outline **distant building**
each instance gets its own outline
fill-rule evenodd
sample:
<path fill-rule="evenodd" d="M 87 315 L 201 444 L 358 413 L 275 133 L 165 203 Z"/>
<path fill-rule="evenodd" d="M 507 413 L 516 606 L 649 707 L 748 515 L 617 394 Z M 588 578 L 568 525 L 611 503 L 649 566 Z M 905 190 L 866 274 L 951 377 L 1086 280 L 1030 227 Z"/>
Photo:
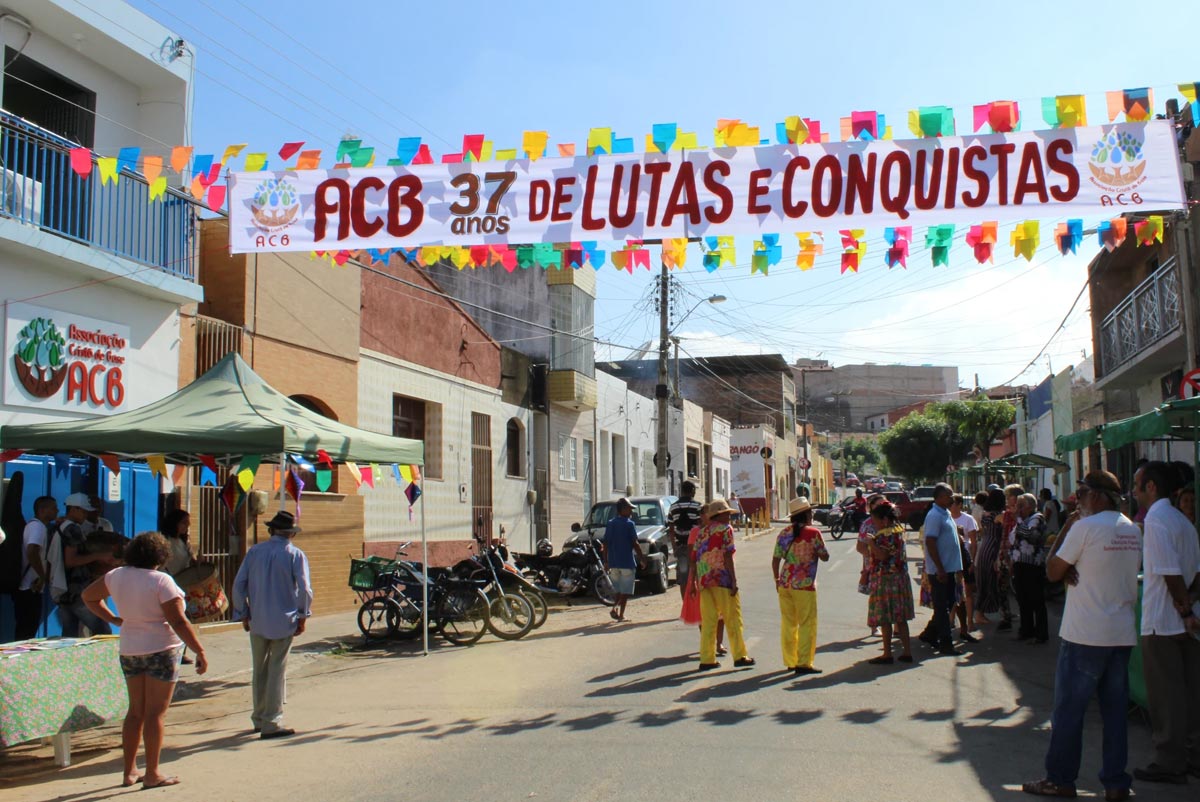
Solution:
<path fill-rule="evenodd" d="M 869 432 L 871 421 L 877 425 L 874 431 L 879 431 L 880 415 L 907 405 L 955 399 L 959 396 L 958 367 L 937 366 L 885 365 L 872 363 L 836 366 L 830 370 L 816 369 L 828 365 L 819 360 L 801 360 L 795 363 L 796 384 L 800 384 L 803 372 L 809 418 L 819 430 Z M 805 407 L 805 398 L 800 398 L 800 407 Z"/>

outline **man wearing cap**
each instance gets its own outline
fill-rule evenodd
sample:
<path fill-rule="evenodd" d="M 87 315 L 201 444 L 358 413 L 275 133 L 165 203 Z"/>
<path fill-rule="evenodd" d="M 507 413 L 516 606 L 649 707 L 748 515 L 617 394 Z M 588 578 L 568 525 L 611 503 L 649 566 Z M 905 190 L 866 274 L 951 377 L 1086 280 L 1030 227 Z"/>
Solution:
<path fill-rule="evenodd" d="M 1134 775 L 1139 781 L 1186 784 L 1189 774 L 1200 779 L 1200 642 L 1189 633 L 1189 623 L 1195 616 L 1189 593 L 1200 574 L 1200 543 L 1192 523 L 1170 502 L 1179 478 L 1175 468 L 1162 461 L 1150 461 L 1138 468 L 1134 478 L 1134 493 L 1140 508 L 1146 511 L 1144 522 L 1144 585 L 1141 627 L 1143 664 L 1155 757 L 1148 767 L 1135 769 Z"/>
<path fill-rule="evenodd" d="M 1141 534 L 1136 524 L 1119 512 L 1121 488 L 1116 477 L 1107 471 L 1090 471 L 1077 493 L 1083 513 L 1063 533 L 1045 569 L 1050 581 L 1064 581 L 1072 586 L 1067 595 L 1061 624 L 1050 744 L 1045 760 L 1045 779 L 1022 785 L 1026 793 L 1044 796 L 1075 797 L 1082 750 L 1084 717 L 1093 698 L 1098 699 L 1103 726 L 1102 762 L 1099 778 L 1104 787 L 1106 800 L 1129 800 L 1132 777 L 1127 773 L 1127 713 L 1129 700 L 1128 663 L 1138 635 L 1134 610 L 1137 597 L 1137 574 L 1141 558 Z"/>
<path fill-rule="evenodd" d="M 233 594 L 233 619 L 241 621 L 245 630 L 250 633 L 252 664 L 253 727 L 263 740 L 293 736 L 296 730 L 282 726 L 287 659 L 294 636 L 304 633 L 307 618 L 311 616 L 312 592 L 308 561 L 305 555 L 291 540 L 300 532 L 291 513 L 281 510 L 266 524 L 271 539 L 254 546 L 248 551 L 234 581 Z"/>
<path fill-rule="evenodd" d="M 616 505 L 617 515 L 607 522 L 603 542 L 603 559 L 615 592 L 616 600 L 609 613 L 615 621 L 624 621 L 627 601 L 634 591 L 637 566 L 643 564 L 644 558 L 638 540 L 636 527 L 632 521 L 633 505 L 627 498 L 620 498 Z"/>
<path fill-rule="evenodd" d="M 814 667 L 817 627 L 817 607 L 816 578 L 819 561 L 828 561 L 830 556 L 818 529 L 812 526 L 812 507 L 807 497 L 798 497 L 789 503 L 791 525 L 780 532 L 774 551 L 771 565 L 776 584 L 781 614 L 781 648 L 785 667 L 797 675 L 821 673 Z"/>
<path fill-rule="evenodd" d="M 736 548 L 730 516 L 734 511 L 723 498 L 717 497 L 705 508 L 710 522 L 702 527 L 692 549 L 690 572 L 700 591 L 701 617 L 700 671 L 719 668 L 716 658 L 716 635 L 718 618 L 724 620 L 735 667 L 749 667 L 755 664 L 754 658 L 749 657 L 743 636 L 741 611 L 734 557 Z"/>
<path fill-rule="evenodd" d="M 81 624 L 93 634 L 111 634 L 111 627 L 86 607 L 81 597 L 82 592 L 95 578 L 92 568 L 95 564 L 106 570 L 115 566 L 116 562 L 110 550 L 88 553 L 86 547 L 86 536 L 83 526 L 88 516 L 95 509 L 86 493 L 72 493 L 65 498 L 66 517 L 58 528 L 57 538 L 65 571 L 66 589 L 55 598 L 58 608 L 57 613 L 64 637 L 79 637 Z"/>

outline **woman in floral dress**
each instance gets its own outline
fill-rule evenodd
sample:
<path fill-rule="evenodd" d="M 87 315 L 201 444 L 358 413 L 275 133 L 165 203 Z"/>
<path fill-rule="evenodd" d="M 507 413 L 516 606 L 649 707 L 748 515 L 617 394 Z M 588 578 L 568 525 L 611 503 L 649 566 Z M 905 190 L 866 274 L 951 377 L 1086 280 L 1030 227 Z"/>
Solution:
<path fill-rule="evenodd" d="M 869 661 L 872 665 L 887 665 L 896 662 L 892 652 L 892 636 L 894 627 L 900 638 L 903 651 L 898 660 L 904 663 L 913 662 L 908 621 L 915 617 L 912 588 L 908 574 L 904 526 L 898 523 L 896 509 L 891 503 L 885 501 L 876 506 L 871 515 L 876 531 L 870 545 L 872 564 L 869 585 L 868 623 L 872 626 L 879 626 L 882 631 L 883 654 Z"/>
<path fill-rule="evenodd" d="M 1004 534 L 1003 515 L 1006 503 L 1003 491 L 997 488 L 989 491 L 982 518 L 975 564 L 976 586 L 975 614 L 978 624 L 990 623 L 985 614 L 998 612 L 1007 608 L 1007 594 L 1002 592 L 1000 563 Z"/>

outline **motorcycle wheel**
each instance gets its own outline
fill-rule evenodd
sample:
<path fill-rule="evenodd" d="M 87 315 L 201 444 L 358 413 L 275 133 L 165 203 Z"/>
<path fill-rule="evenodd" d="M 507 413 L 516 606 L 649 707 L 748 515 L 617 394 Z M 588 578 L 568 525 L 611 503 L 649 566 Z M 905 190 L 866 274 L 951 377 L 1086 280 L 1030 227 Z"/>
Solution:
<path fill-rule="evenodd" d="M 533 630 L 535 618 L 531 602 L 524 596 L 517 594 L 503 594 L 491 600 L 488 610 L 487 628 L 497 637 L 504 640 L 518 640 Z"/>
<path fill-rule="evenodd" d="M 548 605 L 542 594 L 532 590 L 524 589 L 519 592 L 530 604 L 534 613 L 534 629 L 540 628 L 546 621 L 548 617 Z"/>
<path fill-rule="evenodd" d="M 455 645 L 470 645 L 478 641 L 487 629 L 488 617 L 488 601 L 482 592 L 475 589 L 449 590 L 439 602 L 436 617 L 440 634 Z"/>
<path fill-rule="evenodd" d="M 602 572 L 596 576 L 593 585 L 593 592 L 597 599 L 604 605 L 611 607 L 616 604 L 616 594 L 615 589 L 610 578 L 606 572 Z"/>
<path fill-rule="evenodd" d="M 368 601 L 361 606 L 357 618 L 357 622 L 360 630 L 367 640 L 378 640 L 395 634 L 401 617 L 396 603 L 387 597 L 377 597 Z"/>

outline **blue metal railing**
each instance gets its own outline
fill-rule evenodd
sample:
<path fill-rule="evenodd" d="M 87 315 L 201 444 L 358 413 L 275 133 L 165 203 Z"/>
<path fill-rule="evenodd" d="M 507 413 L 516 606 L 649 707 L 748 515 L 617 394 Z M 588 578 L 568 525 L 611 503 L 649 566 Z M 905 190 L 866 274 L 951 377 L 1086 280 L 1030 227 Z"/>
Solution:
<path fill-rule="evenodd" d="M 71 167 L 70 151 L 75 144 L 19 117 L 0 111 L 0 215 L 190 281 L 195 281 L 198 252 L 197 205 L 191 195 L 169 188 L 159 200 L 149 201 L 150 187 L 142 176 L 127 169 L 121 172 L 119 183 L 102 185 L 96 165 L 88 179 L 80 178 Z"/>

